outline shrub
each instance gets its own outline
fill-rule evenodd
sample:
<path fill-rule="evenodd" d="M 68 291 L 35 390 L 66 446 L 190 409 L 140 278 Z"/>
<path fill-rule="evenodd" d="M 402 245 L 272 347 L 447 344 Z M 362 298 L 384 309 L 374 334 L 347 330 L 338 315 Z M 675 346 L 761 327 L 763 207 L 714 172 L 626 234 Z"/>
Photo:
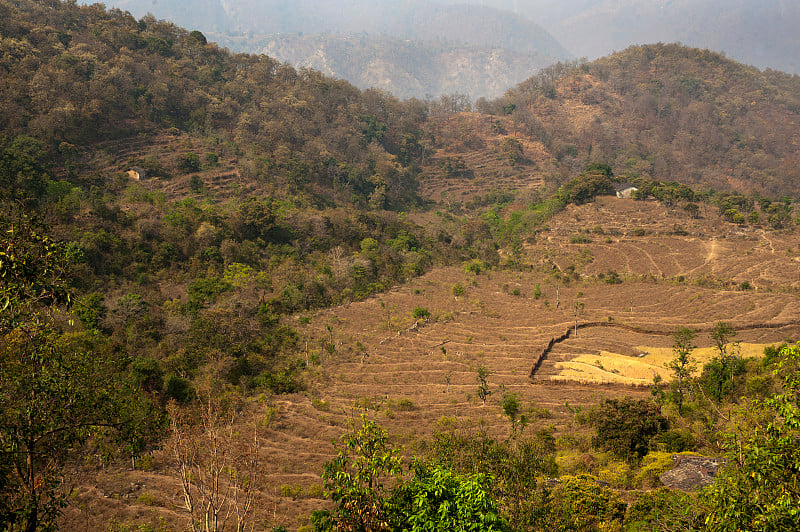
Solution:
<path fill-rule="evenodd" d="M 295 393 L 304 390 L 305 386 L 299 375 L 299 369 L 296 364 L 290 364 L 289 366 L 269 372 L 265 372 L 254 379 L 253 386 L 265 388 L 274 394 L 286 394 Z"/>
<path fill-rule="evenodd" d="M 697 446 L 697 440 L 691 433 L 678 430 L 669 430 L 659 435 L 655 440 L 664 451 L 668 453 L 679 453 L 689 451 L 693 451 Z"/>
<path fill-rule="evenodd" d="M 621 461 L 611 461 L 605 466 L 600 468 L 599 474 L 599 478 L 601 481 L 609 483 L 612 487 L 625 489 L 630 488 L 631 483 L 632 471 L 630 465 Z"/>
<path fill-rule="evenodd" d="M 591 243 L 592 239 L 587 235 L 581 234 L 577 234 L 579 235 L 574 235 L 570 236 L 570 240 L 569 240 L 571 244 L 582 244 Z"/>
<path fill-rule="evenodd" d="M 610 270 L 602 277 L 606 283 L 611 284 L 620 284 L 623 282 L 621 278 L 616 270 Z"/>
<path fill-rule="evenodd" d="M 658 490 L 641 494 L 628 508 L 625 519 L 626 529 L 631 532 L 644 532 L 654 530 L 705 530 L 705 517 L 703 513 L 703 505 L 698 504 L 693 495 L 662 488 Z"/>
<path fill-rule="evenodd" d="M 417 407 L 414 402 L 409 399 L 404 398 L 397 401 L 395 405 L 395 408 L 400 411 L 411 411 L 416 410 Z"/>
<path fill-rule="evenodd" d="M 556 530 L 611 530 L 620 529 L 626 505 L 618 495 L 610 489 L 599 484 L 595 477 L 587 475 L 561 477 L 559 485 L 550 493 L 550 523 Z"/>
<path fill-rule="evenodd" d="M 165 394 L 179 403 L 183 404 L 187 404 L 194 398 L 195 394 L 194 388 L 188 380 L 182 377 L 173 374 L 168 377 L 165 388 Z"/>
<path fill-rule="evenodd" d="M 501 143 L 501 152 L 503 156 L 510 164 L 515 165 L 524 159 L 524 150 L 520 141 L 513 137 L 506 137 Z"/>
<path fill-rule="evenodd" d="M 467 273 L 473 273 L 476 275 L 480 274 L 485 268 L 485 263 L 480 260 L 476 259 L 471 261 L 464 266 L 464 271 Z"/>
<path fill-rule="evenodd" d="M 421 307 L 417 307 L 413 310 L 412 314 L 415 319 L 426 319 L 426 320 L 430 318 L 430 313 L 427 308 Z"/>
<path fill-rule="evenodd" d="M 640 468 L 634 479 L 635 486 L 641 488 L 647 489 L 661 487 L 662 485 L 659 479 L 660 475 L 670 470 L 673 466 L 672 453 L 666 452 L 651 452 L 644 457 Z"/>
<path fill-rule="evenodd" d="M 186 173 L 190 173 L 199 171 L 201 166 L 200 158 L 197 154 L 191 153 L 182 155 L 179 159 L 178 164 L 179 169 Z"/>
<path fill-rule="evenodd" d="M 668 429 L 668 422 L 661 414 L 658 406 L 648 401 L 625 398 L 621 400 L 608 399 L 601 403 L 593 418 L 593 424 L 597 432 L 593 440 L 593 445 L 608 451 L 617 456 L 630 460 L 643 457 L 648 451 L 651 438 Z"/>

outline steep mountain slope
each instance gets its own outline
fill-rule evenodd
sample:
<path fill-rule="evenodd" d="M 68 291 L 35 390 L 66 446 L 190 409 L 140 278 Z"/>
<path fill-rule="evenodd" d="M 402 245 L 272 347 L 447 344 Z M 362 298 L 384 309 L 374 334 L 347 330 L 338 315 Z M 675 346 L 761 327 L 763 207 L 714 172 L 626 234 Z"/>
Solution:
<path fill-rule="evenodd" d="M 540 529 L 559 497 L 550 497 L 541 476 L 593 473 L 633 499 L 659 484 L 631 461 L 613 457 L 593 442 L 590 409 L 605 398 L 652 398 L 653 377 L 665 368 L 648 350 L 670 351 L 670 333 L 682 325 L 702 331 L 696 342 L 711 352 L 708 332 L 718 320 L 730 321 L 751 350 L 798 335 L 800 242 L 791 203 L 730 196 L 748 217 L 727 219 L 686 186 L 649 182 L 657 201 L 608 198 L 575 205 L 611 188 L 610 168 L 596 164 L 552 196 L 550 190 L 588 161 L 609 160 L 623 179 L 626 172 L 748 189 L 788 190 L 795 182 L 797 78 L 747 68 L 709 52 L 675 46 L 639 47 L 587 65 L 557 66 L 471 113 L 459 113 L 464 101 L 404 101 L 264 57 L 230 53 L 206 42 L 205 35 L 153 19 L 71 2 L 0 0 L 0 177 L 1 309 L 46 305 L 18 327 L 3 314 L 0 323 L 0 518 L 72 530 L 182 530 L 190 526 L 191 488 L 209 471 L 226 477 L 217 487 L 222 498 L 253 497 L 252 528 L 309 530 L 311 511 L 335 506 L 323 489 L 322 467 L 337 452 L 331 444 L 362 413 L 379 420 L 407 456 L 437 459 L 435 436 L 482 446 L 476 461 L 496 460 L 493 449 L 527 448 L 553 467 L 498 455 L 499 471 L 525 471 L 525 507 L 513 505 L 520 492 L 494 491 L 504 513 L 533 520 L 521 529 Z M 132 398 L 153 406 L 144 424 L 129 416 L 79 418 L 81 431 L 29 456 L 24 467 L 8 430 L 31 431 L 30 412 L 61 412 L 66 396 L 73 411 L 85 408 L 84 397 L 115 409 L 88 375 L 59 363 L 53 372 L 38 371 L 57 352 L 79 353 L 87 365 L 110 369 Z M 688 449 L 717 454 L 732 428 L 696 402 L 673 434 Z M 750 361 L 746 375 L 728 383 L 732 402 L 747 392 L 765 396 L 780 385 L 759 361 Z M 55 305 L 67 297 L 47 291 L 51 272 L 62 269 L 74 296 L 72 309 Z M 58 269 L 40 258 L 56 249 L 46 234 L 65 242 Z M 27 325 L 47 324 L 48 336 L 30 336 Z M 15 379 L 23 375 L 35 385 L 18 394 Z M 725 180 L 728 159 L 743 178 Z M 514 402 L 531 427 L 508 415 Z M 476 375 L 488 375 L 487 389 L 478 390 Z M 33 364 L 18 363 L 27 344 Z M 35 461 L 48 476 L 27 473 Z M 76 378 L 85 394 L 69 394 Z M 41 501 L 54 511 L 32 512 Z M 183 475 L 179 460 L 195 472 Z"/>
<path fill-rule="evenodd" d="M 100 5 L 81 7 L 74 4 L 41 5 L 34 2 L 4 3 L 0 64 L 2 73 L 0 121 L 3 135 L 27 134 L 41 139 L 59 159 L 80 162 L 76 155 L 85 146 L 100 139 L 133 137 L 170 127 L 236 143 L 250 178 L 282 175 L 302 187 L 314 181 L 331 185 L 330 171 L 341 172 L 348 199 L 357 187 L 370 194 L 382 186 L 380 197 L 393 202 L 395 176 L 411 185 L 414 177 L 407 170 L 410 158 L 398 165 L 395 157 L 402 150 L 413 150 L 407 139 L 405 149 L 400 146 L 407 133 L 416 138 L 425 111 L 419 102 L 404 103 L 387 94 L 363 93 L 348 83 L 324 77 L 319 72 L 302 72 L 264 56 L 234 55 L 207 42 L 202 32 L 190 32 L 148 16 L 138 21 L 122 11 L 104 11 Z"/>

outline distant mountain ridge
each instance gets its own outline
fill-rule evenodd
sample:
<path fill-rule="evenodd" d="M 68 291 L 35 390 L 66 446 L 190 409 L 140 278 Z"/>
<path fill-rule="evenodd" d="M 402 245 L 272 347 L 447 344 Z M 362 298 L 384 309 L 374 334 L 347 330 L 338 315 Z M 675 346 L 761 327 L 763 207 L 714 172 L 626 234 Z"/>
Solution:
<path fill-rule="evenodd" d="M 451 5 L 418 1 L 395 2 L 387 0 L 359 1 L 345 4 L 328 0 L 266 1 L 202 0 L 196 3 L 183 0 L 119 0 L 113 4 L 140 17 L 151 11 L 154 15 L 207 33 L 211 39 L 233 50 L 251 53 L 265 53 L 281 61 L 314 68 L 333 76 L 344 78 L 360 87 L 377 87 L 403 97 L 462 93 L 473 97 L 495 97 L 543 67 L 572 56 L 561 44 L 539 25 L 512 12 L 479 5 Z"/>
<path fill-rule="evenodd" d="M 286 34 L 241 38 L 211 33 L 208 37 L 231 49 L 247 49 L 255 53 L 262 53 L 298 67 L 312 68 L 330 76 L 346 79 L 360 88 L 375 87 L 403 98 L 456 93 L 469 95 L 473 99 L 480 97 L 499 97 L 508 89 L 554 61 L 554 57 L 536 53 L 441 42 L 402 39 L 388 36 L 325 34 L 308 35 Z"/>
<path fill-rule="evenodd" d="M 606 55 L 634 44 L 646 44 L 658 42 L 680 42 L 686 45 L 723 52 L 736 60 L 762 69 L 770 68 L 800 75 L 800 3 L 795 0 L 640 0 L 565 0 L 555 3 L 550 0 L 480 0 L 482 4 L 513 11 L 542 25 L 576 56 L 594 58 Z M 460 0 L 440 0 L 449 3 L 458 3 Z"/>
<path fill-rule="evenodd" d="M 149 13 L 188 28 L 233 35 L 266 35 L 280 33 L 366 33 L 372 35 L 385 35 L 426 41 L 435 40 L 528 52 L 535 52 L 562 58 L 570 57 L 569 52 L 543 28 L 529 19 L 509 11 L 485 6 L 468 4 L 449 5 L 445 3 L 416 0 L 356 0 L 348 3 L 332 0 L 235 0 L 117 0 L 110 3 L 139 17 Z"/>

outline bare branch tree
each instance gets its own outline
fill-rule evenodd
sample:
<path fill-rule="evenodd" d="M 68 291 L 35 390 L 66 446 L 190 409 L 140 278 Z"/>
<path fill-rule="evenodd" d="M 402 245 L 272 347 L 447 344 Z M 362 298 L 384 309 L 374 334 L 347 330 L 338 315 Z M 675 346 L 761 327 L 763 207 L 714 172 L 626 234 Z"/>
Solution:
<path fill-rule="evenodd" d="M 215 394 L 209 391 L 197 393 L 199 401 L 193 416 L 195 423 L 191 423 L 189 418 L 175 402 L 171 403 L 168 408 L 171 420 L 171 450 L 176 461 L 183 493 L 183 506 L 190 514 L 191 525 L 193 532 L 222 532 L 232 529 L 241 532 L 253 529 L 252 514 L 255 497 L 260 480 L 259 441 L 256 427 L 252 427 L 252 438 L 243 439 L 237 430 L 236 423 L 241 405 L 234 403 L 230 396 Z"/>

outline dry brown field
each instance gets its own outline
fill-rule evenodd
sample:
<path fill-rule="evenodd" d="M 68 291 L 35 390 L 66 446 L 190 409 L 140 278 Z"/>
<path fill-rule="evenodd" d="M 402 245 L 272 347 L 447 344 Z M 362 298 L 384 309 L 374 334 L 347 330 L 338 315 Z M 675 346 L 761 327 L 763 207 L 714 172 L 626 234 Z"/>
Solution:
<path fill-rule="evenodd" d="M 549 427 L 561 434 L 573 425 L 573 408 L 592 406 L 608 396 L 649 397 L 653 373 L 669 378 L 662 364 L 671 356 L 672 332 L 683 326 L 697 329 L 698 360 L 710 357 L 708 329 L 720 320 L 735 325 L 744 355 L 757 354 L 765 345 L 800 338 L 800 238 L 795 230 L 778 232 L 756 227 L 741 228 L 724 222 L 708 207 L 697 220 L 688 217 L 683 210 L 648 202 L 603 198 L 591 205 L 571 206 L 550 221 L 546 230 L 525 245 L 525 271 L 491 270 L 476 275 L 456 266 L 436 269 L 403 286 L 361 302 L 316 312 L 307 324 L 296 317 L 290 322 L 308 342 L 309 357 L 318 353 L 321 340 L 336 345 L 309 367 L 306 393 L 253 399 L 246 423 L 260 426 L 264 480 L 258 492 L 258 527 L 281 524 L 292 530 L 307 525 L 310 511 L 327 505 L 320 490 L 322 466 L 335 452 L 332 443 L 363 410 L 388 430 L 393 442 L 412 455 L 434 431 L 456 426 L 477 426 L 500 438 L 511 432 L 499 404 L 502 391 L 519 394 L 534 420 L 530 429 Z M 179 483 L 170 472 L 171 459 L 167 451 L 155 451 L 145 471 L 91 468 L 76 480 L 80 487 L 63 521 L 70 526 L 106 530 L 111 515 L 120 523 L 183 523 Z M 479 366 L 487 367 L 493 394 L 484 406 L 477 396 L 476 374 Z M 580 303 L 577 333 L 560 342 L 536 365 L 548 342 L 576 325 L 576 303 Z M 615 270 L 623 282 L 610 285 L 597 276 Z M 556 281 L 552 271 L 566 272 L 574 265 L 574 279 Z M 426 308 L 432 316 L 427 320 L 414 320 L 414 308 Z M 591 243 L 573 244 L 569 239 L 578 233 L 590 237 Z M 456 284 L 464 287 L 463 295 L 453 295 Z M 752 289 L 740 289 L 746 280 Z M 534 297 L 537 283 L 542 295 Z"/>

